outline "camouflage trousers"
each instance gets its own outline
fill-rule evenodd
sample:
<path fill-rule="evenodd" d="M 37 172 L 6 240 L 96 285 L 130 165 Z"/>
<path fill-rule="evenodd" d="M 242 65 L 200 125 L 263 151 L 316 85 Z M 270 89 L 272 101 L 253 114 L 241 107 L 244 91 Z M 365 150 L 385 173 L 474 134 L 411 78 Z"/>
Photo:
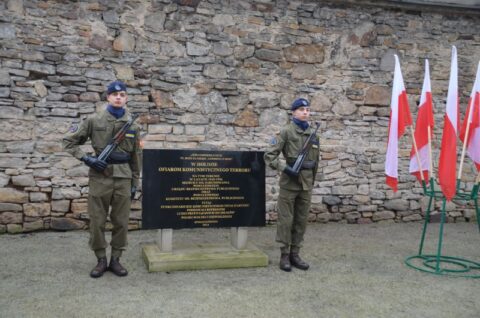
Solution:
<path fill-rule="evenodd" d="M 116 257 L 120 257 L 123 250 L 125 250 L 127 245 L 127 236 L 131 202 L 131 179 L 126 178 L 98 177 L 90 177 L 89 182 L 88 211 L 90 219 L 90 238 L 89 243 L 90 247 L 95 253 L 97 257 L 102 257 L 106 256 L 107 243 L 105 239 L 105 227 L 109 210 L 111 205 L 110 219 L 113 226 L 112 231 L 112 238 L 110 244 L 112 247 L 112 256 Z"/>
<path fill-rule="evenodd" d="M 277 226 L 276 241 L 281 243 L 281 253 L 295 252 L 298 253 L 302 245 L 306 228 L 307 221 L 310 208 L 312 191 L 299 190 L 299 191 L 288 190 L 280 188 L 280 191 L 278 199 L 278 215 Z"/>

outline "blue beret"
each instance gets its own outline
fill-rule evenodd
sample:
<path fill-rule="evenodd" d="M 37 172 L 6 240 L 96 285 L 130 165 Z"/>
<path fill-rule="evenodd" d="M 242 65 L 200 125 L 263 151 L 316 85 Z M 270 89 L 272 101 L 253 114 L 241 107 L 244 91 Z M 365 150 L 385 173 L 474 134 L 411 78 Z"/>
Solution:
<path fill-rule="evenodd" d="M 291 110 L 294 111 L 299 108 L 302 107 L 309 107 L 310 105 L 309 101 L 303 98 L 298 98 L 293 102 L 291 106 Z"/>
<path fill-rule="evenodd" d="M 127 87 L 126 86 L 123 82 L 119 81 L 115 81 L 111 83 L 110 83 L 107 88 L 107 95 L 108 95 L 114 92 L 122 91 L 126 91 Z"/>

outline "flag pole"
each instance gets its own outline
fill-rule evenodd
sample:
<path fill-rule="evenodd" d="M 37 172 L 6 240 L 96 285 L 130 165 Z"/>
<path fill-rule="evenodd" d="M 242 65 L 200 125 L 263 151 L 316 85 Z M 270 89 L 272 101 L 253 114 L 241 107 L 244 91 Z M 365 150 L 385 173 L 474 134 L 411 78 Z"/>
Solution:
<path fill-rule="evenodd" d="M 420 159 L 416 142 L 414 134 L 413 125 L 410 125 L 410 127 L 412 138 L 414 148 L 417 160 L 417 163 L 419 167 L 420 171 L 421 181 L 425 181 L 424 179 L 423 172 L 421 164 L 421 160 Z"/>
<path fill-rule="evenodd" d="M 430 125 L 427 126 L 428 132 L 428 144 L 429 158 L 429 162 L 430 178 L 433 179 L 434 179 L 433 163 L 432 154 L 431 136 L 431 129 Z"/>
<path fill-rule="evenodd" d="M 469 130 L 470 126 L 470 122 L 467 117 L 467 125 L 465 135 L 465 137 L 463 141 L 463 144 L 461 157 L 460 166 L 457 179 L 460 180 L 461 178 L 465 156 L 466 150 L 466 141 L 468 141 Z M 471 111 L 473 110 L 472 108 Z"/>

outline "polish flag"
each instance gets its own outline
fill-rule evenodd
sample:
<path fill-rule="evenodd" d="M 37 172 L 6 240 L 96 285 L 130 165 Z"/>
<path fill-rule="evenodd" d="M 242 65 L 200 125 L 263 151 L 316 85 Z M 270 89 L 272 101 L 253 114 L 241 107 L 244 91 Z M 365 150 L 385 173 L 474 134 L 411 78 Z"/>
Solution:
<path fill-rule="evenodd" d="M 423 86 L 420 101 L 414 135 L 420 160 L 420 168 L 416 156 L 415 150 L 413 144 L 410 155 L 410 163 L 409 172 L 417 177 L 418 181 L 421 182 L 421 170 L 427 185 L 429 181 L 429 168 L 431 159 L 430 157 L 428 141 L 428 127 L 430 127 L 430 133 L 432 137 L 434 124 L 433 113 L 433 108 L 428 60 L 426 58 L 425 63 L 425 70 Z"/>
<path fill-rule="evenodd" d="M 456 191 L 456 178 L 457 154 L 457 141 L 456 141 L 459 122 L 458 103 L 459 105 L 458 92 L 458 80 L 457 57 L 456 47 L 453 45 L 449 84 L 446 107 L 446 112 L 444 124 L 439 163 L 439 183 L 442 191 L 446 199 L 450 202 L 455 195 Z"/>
<path fill-rule="evenodd" d="M 462 127 L 461 126 L 460 138 L 464 143 L 466 142 L 467 152 L 469 156 L 474 162 L 478 171 L 480 171 L 480 61 L 477 68 L 476 77 L 472 91 L 469 101 L 465 118 Z M 468 139 L 469 140 L 465 141 L 466 133 L 467 123 L 470 123 L 468 134 Z"/>
<path fill-rule="evenodd" d="M 412 125 L 412 121 L 402 74 L 401 72 L 399 60 L 397 55 L 395 55 L 395 67 L 392 92 L 388 139 L 385 168 L 386 178 L 386 183 L 396 192 L 398 188 L 398 141 L 404 133 L 407 126 Z"/>

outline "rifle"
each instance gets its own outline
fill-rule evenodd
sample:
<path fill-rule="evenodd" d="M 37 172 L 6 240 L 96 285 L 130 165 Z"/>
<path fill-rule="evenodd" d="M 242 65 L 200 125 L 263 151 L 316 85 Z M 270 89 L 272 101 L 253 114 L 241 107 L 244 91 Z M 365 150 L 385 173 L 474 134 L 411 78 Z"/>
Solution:
<path fill-rule="evenodd" d="M 320 126 L 320 122 L 316 122 L 316 127 L 315 131 L 311 133 L 305 142 L 297 157 L 292 168 L 288 164 L 287 165 L 284 170 L 284 172 L 291 176 L 295 176 L 296 177 L 298 176 L 304 162 L 312 145 L 312 143 Z"/>
<path fill-rule="evenodd" d="M 130 117 L 130 118 L 121 128 L 115 135 L 105 148 L 104 148 L 100 154 L 97 159 L 101 160 L 106 162 L 110 157 L 112 153 L 124 139 L 126 133 L 131 126 L 138 117 L 138 116 L 139 115 L 135 114 Z"/>

